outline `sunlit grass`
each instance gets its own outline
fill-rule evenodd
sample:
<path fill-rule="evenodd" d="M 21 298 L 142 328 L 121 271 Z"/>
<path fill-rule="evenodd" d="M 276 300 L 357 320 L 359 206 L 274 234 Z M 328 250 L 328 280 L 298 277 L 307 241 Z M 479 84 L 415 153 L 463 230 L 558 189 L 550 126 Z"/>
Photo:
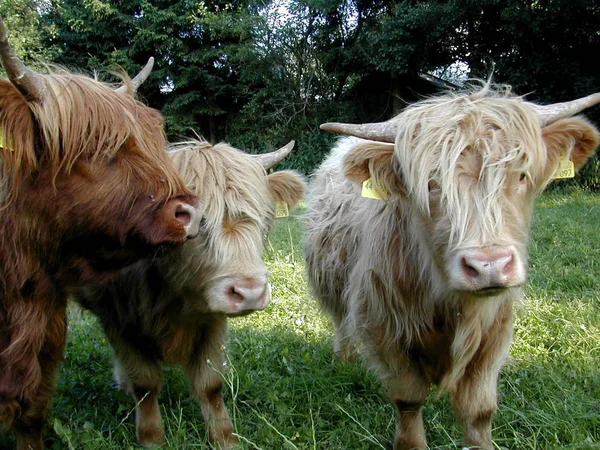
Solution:
<path fill-rule="evenodd" d="M 296 218 L 277 220 L 264 255 L 271 274 L 273 301 L 266 311 L 231 321 L 229 369 L 225 375 L 226 401 L 243 449 L 294 450 L 390 449 L 395 427 L 394 414 L 373 374 L 361 362 L 343 363 L 336 360 L 331 350 L 332 326 L 318 311 L 306 285 L 302 252 L 302 226 Z M 499 449 L 600 449 L 600 196 L 578 191 L 546 194 L 538 203 L 531 246 L 529 283 L 526 288 L 527 301 L 516 314 L 514 346 L 499 383 L 499 411 L 494 420 L 494 440 Z M 109 347 L 93 316 L 72 309 L 66 361 L 62 369 L 47 442 L 51 449 L 136 449 L 133 400 L 113 387 Z M 199 406 L 190 399 L 182 373 L 176 369 L 166 369 L 164 389 L 160 401 L 165 424 L 168 449 L 209 448 Z M 450 401 L 431 395 L 424 412 L 430 446 L 437 449 L 461 449 L 460 428 L 455 422 Z M 0 437 L 0 449 L 11 440 Z"/>

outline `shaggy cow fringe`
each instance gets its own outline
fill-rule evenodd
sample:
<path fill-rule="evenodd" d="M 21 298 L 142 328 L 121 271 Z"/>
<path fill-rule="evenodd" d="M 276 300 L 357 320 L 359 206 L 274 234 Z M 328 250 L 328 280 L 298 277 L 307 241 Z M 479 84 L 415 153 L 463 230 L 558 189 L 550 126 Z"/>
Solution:
<path fill-rule="evenodd" d="M 0 80 L 0 128 L 3 143 L 1 172 L 3 185 L 9 179 L 10 189 L 4 188 L 2 203 L 6 204 L 18 196 L 12 191 L 18 191 L 20 181 L 37 169 L 40 163 L 36 148 L 34 119 L 44 140 L 49 166 L 55 178 L 61 170 L 68 174 L 84 151 L 89 158 L 112 158 L 117 150 L 121 148 L 129 141 L 137 147 L 140 155 L 154 155 L 156 161 L 165 160 L 166 141 L 163 129 L 163 119 L 159 112 L 147 107 L 128 95 L 117 92 L 109 86 L 85 76 L 61 72 L 43 75 L 47 87 L 44 91 L 44 100 L 37 102 L 26 102 L 20 93 L 7 80 Z M 180 180 L 173 177 L 169 171 L 164 171 L 162 182 L 170 189 L 168 197 L 183 189 Z M 155 163 L 139 158 L 135 169 L 138 177 L 145 172 L 155 174 Z"/>
<path fill-rule="evenodd" d="M 522 173 L 529 179 L 545 171 L 547 156 L 541 138 L 536 111 L 531 105 L 506 91 L 499 93 L 490 92 L 487 98 L 472 100 L 467 97 L 450 95 L 429 99 L 408 107 L 397 119 L 403 123 L 396 141 L 396 152 L 402 176 L 410 196 L 425 216 L 431 216 L 430 203 L 430 193 L 432 186 L 439 189 L 441 208 L 446 212 L 449 228 L 448 251 L 469 245 L 470 241 L 486 242 L 486 236 L 495 236 L 504 228 L 502 209 L 505 205 L 505 187 L 511 179 L 517 180 Z M 465 165 L 477 160 L 476 156 L 482 159 L 481 165 Z M 477 217 L 477 228 L 466 219 Z M 465 158 L 465 154 L 473 154 L 473 159 Z"/>

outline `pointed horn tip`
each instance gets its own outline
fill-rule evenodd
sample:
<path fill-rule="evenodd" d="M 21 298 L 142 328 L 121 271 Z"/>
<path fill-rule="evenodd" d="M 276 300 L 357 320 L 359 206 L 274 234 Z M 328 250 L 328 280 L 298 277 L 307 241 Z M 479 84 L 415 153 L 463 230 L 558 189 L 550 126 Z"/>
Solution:
<path fill-rule="evenodd" d="M 38 100 L 42 97 L 45 86 L 45 82 L 43 76 L 29 69 L 16 54 L 9 42 L 8 36 L 8 32 L 1 16 L 0 19 L 0 63 L 4 69 L 8 78 L 15 87 L 31 101 Z"/>
<path fill-rule="evenodd" d="M 150 72 L 153 68 L 155 61 L 154 57 L 152 56 L 150 56 L 143 70 L 146 70 Z"/>
<path fill-rule="evenodd" d="M 153 68 L 154 62 L 154 57 L 150 57 L 147 63 L 142 69 L 132 80 L 132 81 L 136 88 L 140 86 L 140 85 L 144 83 L 151 73 Z"/>
<path fill-rule="evenodd" d="M 281 160 L 285 159 L 291 152 L 295 145 L 295 141 L 293 140 L 289 142 L 289 143 L 282 147 L 272 152 L 270 153 L 277 156 Z"/>
<path fill-rule="evenodd" d="M 339 132 L 339 128 L 340 124 L 338 123 L 324 123 L 320 125 L 320 129 L 324 131 L 336 133 L 337 132 Z"/>
<path fill-rule="evenodd" d="M 542 126 L 548 125 L 560 119 L 571 117 L 599 104 L 600 104 L 600 92 L 598 92 L 581 98 L 566 102 L 544 105 L 534 105 L 539 115 Z"/>
<path fill-rule="evenodd" d="M 124 94 L 133 95 L 136 93 L 138 88 L 144 83 L 151 73 L 153 68 L 154 62 L 154 57 L 150 56 L 146 64 L 142 69 L 135 77 L 130 80 L 131 86 L 123 85 L 115 89 L 116 92 Z"/>

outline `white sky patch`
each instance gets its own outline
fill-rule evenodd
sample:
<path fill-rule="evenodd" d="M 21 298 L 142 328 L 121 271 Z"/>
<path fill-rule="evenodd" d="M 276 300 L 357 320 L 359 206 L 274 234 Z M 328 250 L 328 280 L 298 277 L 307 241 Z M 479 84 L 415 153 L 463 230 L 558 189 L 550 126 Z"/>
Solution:
<path fill-rule="evenodd" d="M 468 64 L 462 61 L 457 61 L 447 66 L 438 67 L 434 70 L 430 72 L 431 75 L 458 85 L 463 85 L 465 81 L 469 78 L 470 72 L 470 68 Z"/>

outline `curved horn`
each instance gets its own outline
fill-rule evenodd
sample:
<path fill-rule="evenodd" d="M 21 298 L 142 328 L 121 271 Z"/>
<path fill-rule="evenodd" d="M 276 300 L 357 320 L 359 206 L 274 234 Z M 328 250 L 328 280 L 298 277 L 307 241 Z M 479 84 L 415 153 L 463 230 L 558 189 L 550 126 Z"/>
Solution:
<path fill-rule="evenodd" d="M 141 84 L 147 79 L 151 72 L 153 68 L 154 62 L 154 58 L 150 57 L 144 68 L 132 79 L 131 78 L 130 83 L 124 85 L 116 89 L 117 92 L 131 95 L 133 96 Z"/>
<path fill-rule="evenodd" d="M 365 139 L 390 143 L 394 143 L 397 132 L 397 123 L 388 120 L 387 122 L 360 124 L 328 123 L 320 125 L 320 128 L 325 131 L 353 136 Z"/>
<path fill-rule="evenodd" d="M 540 122 L 542 126 L 548 125 L 558 120 L 572 116 L 599 103 L 600 103 L 600 93 L 596 93 L 588 96 L 567 102 L 547 105 L 534 105 L 540 117 Z"/>
<path fill-rule="evenodd" d="M 259 163 L 265 170 L 268 170 L 287 157 L 295 145 L 295 141 L 290 141 L 287 145 L 275 151 L 269 153 L 259 154 L 255 154 L 251 155 L 255 161 Z"/>
<path fill-rule="evenodd" d="M 43 77 L 30 69 L 18 58 L 8 41 L 8 34 L 2 18 L 0 18 L 0 57 L 4 68 L 12 84 L 24 95 L 30 99 L 35 100 L 41 99 L 45 84 Z"/>

